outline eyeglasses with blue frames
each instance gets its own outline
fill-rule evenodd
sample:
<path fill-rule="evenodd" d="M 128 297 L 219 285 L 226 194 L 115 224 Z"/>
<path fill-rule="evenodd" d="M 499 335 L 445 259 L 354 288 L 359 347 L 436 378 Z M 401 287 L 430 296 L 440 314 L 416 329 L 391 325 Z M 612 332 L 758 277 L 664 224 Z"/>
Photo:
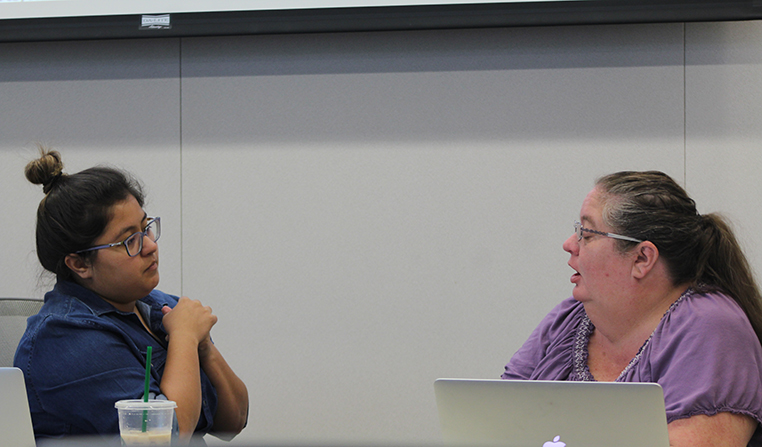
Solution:
<path fill-rule="evenodd" d="M 161 234 L 161 226 L 159 217 L 149 218 L 148 222 L 142 232 L 136 232 L 132 234 L 123 241 L 109 244 L 101 245 L 82 250 L 76 252 L 77 254 L 85 252 L 103 249 L 123 245 L 126 250 L 129 257 L 134 257 L 141 253 L 143 248 L 143 238 L 148 237 L 152 242 L 157 242 Z"/>
<path fill-rule="evenodd" d="M 616 239 L 639 243 L 643 242 L 643 241 L 631 237 L 610 233 L 594 230 L 582 227 L 582 225 L 579 221 L 575 221 L 574 226 L 574 230 L 578 241 L 581 241 L 583 237 L 583 232 L 587 232 L 604 236 Z"/>

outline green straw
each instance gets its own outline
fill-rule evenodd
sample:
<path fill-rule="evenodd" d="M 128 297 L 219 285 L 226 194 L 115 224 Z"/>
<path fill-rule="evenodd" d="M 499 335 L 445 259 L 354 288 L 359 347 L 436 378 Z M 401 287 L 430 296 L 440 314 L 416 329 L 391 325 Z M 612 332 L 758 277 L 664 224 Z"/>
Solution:
<path fill-rule="evenodd" d="M 148 402 L 149 389 L 150 379 L 151 359 L 152 355 L 152 347 L 148 345 L 147 350 L 146 364 L 145 375 L 145 380 L 143 401 Z M 147 410 L 143 410 L 142 432 L 147 432 Z"/>

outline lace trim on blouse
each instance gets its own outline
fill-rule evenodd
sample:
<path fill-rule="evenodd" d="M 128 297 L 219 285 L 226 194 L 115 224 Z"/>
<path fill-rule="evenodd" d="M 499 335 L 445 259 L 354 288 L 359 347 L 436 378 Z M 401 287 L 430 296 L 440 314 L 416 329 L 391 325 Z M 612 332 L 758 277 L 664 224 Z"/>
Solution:
<path fill-rule="evenodd" d="M 588 361 L 589 353 L 588 348 L 589 340 L 594 331 L 595 327 L 592 323 L 586 313 L 577 328 L 573 348 L 573 369 L 569 380 L 584 381 L 597 381 L 589 370 Z M 616 380 L 616 382 L 620 382 L 624 381 L 627 374 L 638 362 L 644 350 L 648 346 L 653 335 L 653 332 L 640 348 L 635 356 L 624 369 Z M 695 291 L 690 287 L 672 304 L 662 317 L 662 319 L 673 311 L 676 306 L 686 297 L 692 294 Z"/>

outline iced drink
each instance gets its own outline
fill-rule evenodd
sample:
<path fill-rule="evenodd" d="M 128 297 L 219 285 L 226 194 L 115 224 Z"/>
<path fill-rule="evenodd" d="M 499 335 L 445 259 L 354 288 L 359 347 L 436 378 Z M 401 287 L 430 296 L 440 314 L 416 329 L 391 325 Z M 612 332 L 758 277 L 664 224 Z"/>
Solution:
<path fill-rule="evenodd" d="M 115 403 L 118 412 L 120 433 L 123 446 L 171 446 L 174 413 L 177 404 L 172 401 L 162 400 L 122 400 Z"/>
<path fill-rule="evenodd" d="M 171 443 L 171 430 L 162 431 L 154 430 L 143 432 L 140 430 L 136 430 L 123 432 L 120 433 L 122 441 L 125 446 L 169 446 Z"/>

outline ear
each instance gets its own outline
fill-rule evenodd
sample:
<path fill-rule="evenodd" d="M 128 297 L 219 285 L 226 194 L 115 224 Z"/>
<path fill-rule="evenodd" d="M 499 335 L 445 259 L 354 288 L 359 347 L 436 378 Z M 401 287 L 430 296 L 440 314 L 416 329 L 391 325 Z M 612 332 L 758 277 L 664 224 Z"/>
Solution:
<path fill-rule="evenodd" d="M 655 267 L 659 258 L 659 252 L 657 247 L 650 241 L 644 241 L 637 246 L 634 250 L 635 257 L 632 272 L 633 276 L 637 279 L 642 279 L 648 275 Z"/>
<path fill-rule="evenodd" d="M 68 268 L 77 276 L 81 279 L 88 279 L 92 277 L 92 264 L 84 259 L 80 255 L 74 254 L 70 254 L 65 257 L 65 263 Z"/>

